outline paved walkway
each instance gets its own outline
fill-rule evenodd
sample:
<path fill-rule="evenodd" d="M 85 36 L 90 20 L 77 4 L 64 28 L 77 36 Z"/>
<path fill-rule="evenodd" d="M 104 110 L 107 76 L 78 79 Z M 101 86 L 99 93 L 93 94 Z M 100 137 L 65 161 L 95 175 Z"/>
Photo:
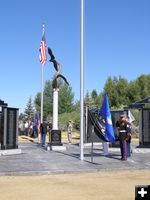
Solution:
<path fill-rule="evenodd" d="M 109 148 L 109 156 L 104 156 L 102 149 L 100 145 L 94 145 L 93 161 L 91 155 L 91 147 L 84 147 L 84 161 L 80 161 L 80 149 L 79 144 L 64 144 L 66 147 L 66 151 L 48 151 L 44 148 L 33 142 L 19 142 L 19 147 L 22 151 L 22 153 L 17 155 L 0 156 L 0 175 L 28 175 L 41 174 L 58 173 L 62 173 L 91 172 L 103 170 L 113 170 L 146 169 L 150 169 L 150 149 L 141 149 L 133 147 L 133 152 L 131 157 L 126 161 L 120 161 L 120 152 L 119 148 Z"/>

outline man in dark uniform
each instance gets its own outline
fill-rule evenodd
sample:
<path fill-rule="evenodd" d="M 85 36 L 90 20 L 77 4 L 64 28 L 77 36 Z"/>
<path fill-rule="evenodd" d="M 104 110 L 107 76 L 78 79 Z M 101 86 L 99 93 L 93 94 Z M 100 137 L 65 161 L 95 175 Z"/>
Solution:
<path fill-rule="evenodd" d="M 130 122 L 129 121 L 128 116 L 126 119 L 127 126 L 126 124 L 127 133 L 127 137 L 126 141 L 127 143 L 127 157 L 130 157 L 131 155 L 131 132 L 132 128 L 130 127 L 132 127 Z"/>
<path fill-rule="evenodd" d="M 130 156 L 130 143 L 131 137 L 130 139 L 131 130 L 129 122 L 128 122 L 126 117 L 125 115 L 121 115 L 119 121 L 117 121 L 116 126 L 118 127 L 119 135 L 119 139 L 121 154 L 121 160 L 127 160 L 127 157 Z"/>

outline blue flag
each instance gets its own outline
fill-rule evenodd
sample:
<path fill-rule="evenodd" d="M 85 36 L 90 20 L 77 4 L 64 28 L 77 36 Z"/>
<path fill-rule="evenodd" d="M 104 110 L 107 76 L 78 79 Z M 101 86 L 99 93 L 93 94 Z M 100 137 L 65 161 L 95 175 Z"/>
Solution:
<path fill-rule="evenodd" d="M 111 142 L 113 143 L 115 142 L 114 129 L 113 130 L 111 115 L 109 105 L 108 98 L 107 94 L 105 94 L 103 100 L 102 105 L 100 109 L 99 115 L 102 116 L 103 120 L 104 118 L 105 124 L 105 138 L 106 140 Z"/>
<path fill-rule="evenodd" d="M 35 124 L 36 130 L 38 130 L 39 120 L 39 116 L 37 112 L 35 115 Z"/>

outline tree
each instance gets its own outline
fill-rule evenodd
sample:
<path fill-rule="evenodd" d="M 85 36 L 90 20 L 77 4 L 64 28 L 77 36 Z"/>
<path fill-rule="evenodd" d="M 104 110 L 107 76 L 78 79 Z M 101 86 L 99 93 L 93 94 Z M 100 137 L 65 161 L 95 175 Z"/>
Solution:
<path fill-rule="evenodd" d="M 25 112 L 24 112 L 27 119 L 30 120 L 34 118 L 34 112 L 35 114 L 34 110 L 31 96 L 30 96 L 26 107 L 25 110 Z"/>
<path fill-rule="evenodd" d="M 119 78 L 116 83 L 116 90 L 118 94 L 117 98 L 118 96 L 118 104 L 119 106 L 126 105 L 127 105 L 128 99 L 128 85 L 129 85 L 127 80 L 123 78 L 120 76 L 119 77 Z"/>
<path fill-rule="evenodd" d="M 104 92 L 106 92 L 108 94 L 110 107 L 119 107 L 118 97 L 118 93 L 116 89 L 117 83 L 118 81 L 116 77 L 113 78 L 113 79 L 110 77 L 108 77 L 104 86 Z"/>
<path fill-rule="evenodd" d="M 58 104 L 59 108 L 58 106 L 59 113 L 70 112 L 72 111 L 73 107 L 73 103 L 74 95 L 72 91 L 72 88 L 65 83 L 64 83 L 60 80 L 58 80 L 59 87 L 58 100 L 59 101 Z M 44 89 L 43 102 L 43 114 L 46 116 L 51 116 L 53 111 L 53 95 L 52 82 L 50 81 L 46 81 Z M 35 105 L 36 109 L 40 114 L 41 100 L 41 93 L 37 93 L 36 97 L 35 98 Z"/>
<path fill-rule="evenodd" d="M 150 96 L 150 75 L 142 75 L 138 77 L 136 81 L 137 87 L 139 88 L 140 98 L 142 99 L 146 97 Z"/>
<path fill-rule="evenodd" d="M 26 117 L 24 113 L 20 113 L 19 116 L 19 121 L 21 121 L 25 122 L 26 121 Z"/>
<path fill-rule="evenodd" d="M 113 76 L 113 80 L 110 76 L 107 80 L 104 87 L 105 91 L 106 92 L 108 93 L 110 105 L 112 107 L 118 108 L 123 106 L 127 105 L 136 101 L 144 98 L 150 96 L 150 75 L 141 75 L 134 81 L 132 81 L 128 83 L 128 81 L 120 76 L 118 77 L 120 78 L 114 77 Z"/>
<path fill-rule="evenodd" d="M 84 103 L 86 106 L 90 106 L 92 104 L 91 97 L 88 91 L 87 91 L 84 99 Z"/>
<path fill-rule="evenodd" d="M 97 107 L 98 107 L 98 95 L 96 90 L 94 90 L 96 89 L 92 90 L 91 95 L 92 101 L 94 106 Z"/>
<path fill-rule="evenodd" d="M 127 104 L 132 104 L 130 103 L 136 102 L 136 101 L 141 99 L 140 94 L 140 89 L 138 85 L 137 83 L 136 85 L 136 81 L 130 81 L 128 87 L 128 93 L 127 91 L 128 100 Z"/>
<path fill-rule="evenodd" d="M 70 112 L 73 110 L 73 103 L 74 95 L 72 91 L 72 88 L 65 83 L 63 83 L 62 80 L 59 88 L 59 94 L 58 103 L 59 107 L 58 108 L 59 114 L 63 113 Z"/>
<path fill-rule="evenodd" d="M 41 94 L 42 93 L 38 92 L 35 97 L 34 102 L 35 108 L 38 113 L 40 113 L 41 105 Z"/>
<path fill-rule="evenodd" d="M 52 114 L 53 105 L 52 104 L 53 100 L 52 93 L 52 85 L 51 81 L 46 81 L 45 84 L 43 95 L 43 115 L 46 116 L 51 116 Z M 36 95 L 34 102 L 36 110 L 39 113 L 41 113 L 41 94 L 39 91 Z"/>
<path fill-rule="evenodd" d="M 44 98 L 43 103 L 44 101 L 43 109 L 44 109 L 43 111 L 45 116 L 51 116 L 53 111 L 53 95 L 52 86 L 52 82 L 50 81 L 46 81 L 44 89 L 44 95 L 43 100 Z"/>

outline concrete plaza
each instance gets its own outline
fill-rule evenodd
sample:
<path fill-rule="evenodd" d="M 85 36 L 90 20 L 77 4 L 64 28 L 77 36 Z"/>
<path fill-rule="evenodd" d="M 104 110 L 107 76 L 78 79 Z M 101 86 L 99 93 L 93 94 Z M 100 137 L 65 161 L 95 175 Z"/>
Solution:
<path fill-rule="evenodd" d="M 80 159 L 80 147 L 78 143 L 69 144 L 67 143 L 62 144 L 66 147 L 66 151 L 49 151 L 45 148 L 40 146 L 37 142 L 31 142 L 26 140 L 19 143 L 19 149 L 21 149 L 21 153 L 17 154 L 7 155 L 0 155 L 0 175 L 29 175 L 59 173 L 64 173 L 85 172 L 108 171 L 117 170 L 150 169 L 150 149 L 146 148 L 136 148 L 136 145 L 132 145 L 132 156 L 126 161 L 120 161 L 120 148 L 109 148 L 109 155 L 105 156 L 103 153 L 102 146 L 101 144 L 95 144 L 93 149 L 93 153 L 90 145 L 84 147 L 84 159 L 82 162 Z"/>

